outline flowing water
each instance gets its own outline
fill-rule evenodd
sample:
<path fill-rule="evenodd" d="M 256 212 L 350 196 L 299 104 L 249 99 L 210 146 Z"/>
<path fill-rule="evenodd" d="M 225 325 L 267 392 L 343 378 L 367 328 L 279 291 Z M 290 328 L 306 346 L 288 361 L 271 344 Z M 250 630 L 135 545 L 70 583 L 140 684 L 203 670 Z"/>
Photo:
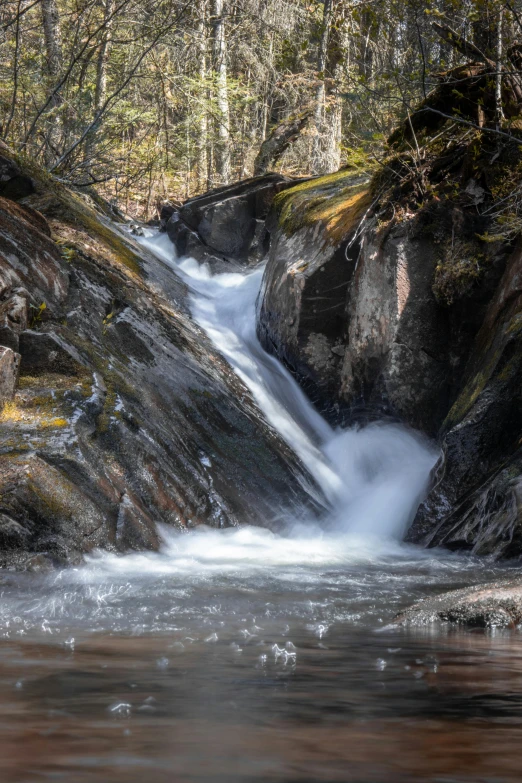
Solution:
<path fill-rule="evenodd" d="M 0 623 L 0 781 L 11 783 L 41 781 L 96 782 L 186 781 L 236 783 L 338 781 L 353 783 L 519 781 L 522 732 L 522 650 L 518 634 L 433 629 L 393 630 L 388 624 L 399 609 L 424 596 L 505 575 L 507 568 L 471 558 L 419 549 L 399 543 L 423 494 L 437 453 L 426 441 L 397 425 L 385 424 L 338 432 L 323 421 L 279 362 L 264 353 L 255 337 L 255 303 L 263 271 L 214 275 L 191 259 L 176 260 L 167 236 L 150 236 L 142 242 L 191 286 L 193 316 L 243 380 L 270 423 L 299 455 L 323 491 L 325 512 L 318 519 L 288 521 L 283 535 L 252 527 L 220 531 L 199 529 L 182 536 L 164 528 L 161 552 L 120 556 L 97 553 L 82 567 L 46 575 L 5 573 L 1 580 Z"/>

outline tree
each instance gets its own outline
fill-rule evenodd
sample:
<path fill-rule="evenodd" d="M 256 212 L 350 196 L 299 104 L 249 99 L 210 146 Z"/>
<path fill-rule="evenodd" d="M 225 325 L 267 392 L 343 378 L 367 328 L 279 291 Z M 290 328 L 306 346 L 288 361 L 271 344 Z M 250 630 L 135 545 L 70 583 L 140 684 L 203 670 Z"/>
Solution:
<path fill-rule="evenodd" d="M 230 122 L 227 77 L 227 51 L 223 10 L 224 4 L 223 0 L 213 0 L 213 10 L 212 27 L 214 87 L 215 95 L 215 120 L 217 128 L 217 139 L 215 145 L 215 172 L 216 184 L 221 185 L 229 184 L 231 169 L 230 134 L 229 127 Z"/>

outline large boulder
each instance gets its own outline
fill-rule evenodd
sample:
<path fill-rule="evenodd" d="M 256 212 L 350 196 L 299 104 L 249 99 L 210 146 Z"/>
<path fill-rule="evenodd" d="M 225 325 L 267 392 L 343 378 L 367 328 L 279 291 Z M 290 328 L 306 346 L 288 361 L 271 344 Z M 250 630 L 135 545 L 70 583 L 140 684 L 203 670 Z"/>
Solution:
<path fill-rule="evenodd" d="M 277 356 L 296 376 L 311 398 L 324 411 L 338 404 L 345 343 L 347 298 L 360 250 L 360 241 L 350 242 L 368 205 L 367 178 L 350 172 L 341 173 L 306 182 L 287 190 L 275 199 L 273 211 L 266 222 L 270 235 L 270 248 L 261 291 L 257 327 L 258 335 L 264 348 Z"/>
<path fill-rule="evenodd" d="M 67 296 L 69 281 L 69 272 L 66 261 L 57 245 L 50 239 L 48 225 L 44 217 L 35 210 L 18 204 L 0 196 L 0 296 L 5 300 L 13 289 L 18 289 L 23 292 L 33 309 L 33 318 L 45 318 L 50 315 L 59 316 L 62 312 L 62 306 Z"/>
<path fill-rule="evenodd" d="M 472 341 L 480 325 L 488 297 L 497 283 L 505 261 L 495 245 L 488 246 L 489 271 L 466 300 L 448 306 L 434 287 L 442 256 L 440 236 L 458 226 L 459 241 L 472 240 L 481 228 L 476 218 L 451 205 L 434 205 L 417 213 L 405 214 L 380 228 L 374 213 L 375 198 L 366 178 L 346 170 L 291 188 L 277 197 L 267 225 L 271 233 L 270 251 L 263 283 L 257 332 L 264 347 L 285 362 L 320 409 L 336 423 L 351 420 L 360 411 L 365 417 L 391 415 L 435 436 L 453 400 Z"/>
<path fill-rule="evenodd" d="M 265 220 L 275 195 L 285 188 L 294 184 L 294 180 L 274 173 L 261 177 L 254 178 L 213 190 L 187 201 L 178 209 L 173 210 L 165 224 L 165 229 L 175 245 L 179 255 L 193 257 L 200 261 L 209 263 L 217 271 L 259 262 L 266 252 L 265 229 Z"/>
<path fill-rule="evenodd" d="M 492 167 L 490 148 L 469 147 L 459 142 L 450 154 L 432 158 L 422 174 L 424 204 L 417 206 L 418 177 L 405 169 L 403 155 L 366 185 L 346 170 L 288 189 L 276 197 L 267 225 L 272 237 L 259 308 L 258 333 L 264 347 L 284 361 L 314 402 L 336 424 L 390 415 L 438 439 L 443 455 L 433 474 L 433 487 L 408 533 L 408 540 L 430 546 L 443 546 L 502 557 L 520 556 L 522 549 L 522 244 L 513 248 L 512 233 L 492 217 L 510 195 L 513 166 L 522 166 L 521 150 L 514 145 L 505 148 Z M 445 190 L 447 195 L 426 198 L 426 182 Z M 395 175 L 396 186 L 389 184 L 389 170 Z"/>

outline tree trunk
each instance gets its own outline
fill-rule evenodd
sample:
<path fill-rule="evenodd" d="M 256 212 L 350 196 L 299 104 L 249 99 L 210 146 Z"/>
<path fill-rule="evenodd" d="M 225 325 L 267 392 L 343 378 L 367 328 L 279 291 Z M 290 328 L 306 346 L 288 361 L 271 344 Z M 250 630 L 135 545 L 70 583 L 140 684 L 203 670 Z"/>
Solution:
<path fill-rule="evenodd" d="M 215 85 L 217 136 L 215 147 L 215 170 L 217 185 L 227 185 L 230 179 L 231 167 L 230 135 L 229 126 L 229 108 L 227 78 L 226 48 L 225 29 L 223 17 L 223 0 L 213 0 L 213 64 Z"/>
<path fill-rule="evenodd" d="M 96 116 L 103 106 L 107 97 L 107 71 L 112 42 L 113 13 L 114 7 L 114 0 L 105 0 L 104 5 L 104 17 L 105 25 L 102 40 L 98 54 L 94 106 L 94 116 Z M 87 138 L 85 156 L 88 165 L 91 161 L 94 154 L 94 147 L 95 135 L 98 125 L 93 128 L 93 130 Z"/>
<path fill-rule="evenodd" d="M 97 67 L 97 75 L 95 93 L 95 111 L 98 112 L 103 106 L 107 97 L 107 69 L 112 43 L 113 12 L 114 8 L 114 0 L 105 0 L 104 7 L 104 15 L 105 25 L 103 33 L 103 37 L 98 56 Z"/>
<path fill-rule="evenodd" d="M 254 176 L 258 176 L 266 173 L 277 161 L 282 155 L 291 143 L 295 141 L 308 123 L 312 114 L 313 109 L 311 107 L 296 116 L 284 121 L 276 127 L 262 144 L 254 164 Z"/>
<path fill-rule="evenodd" d="M 60 21 L 56 0 L 42 0 L 41 5 L 46 61 L 46 67 L 49 89 L 53 90 L 62 70 L 62 45 Z M 44 154 L 46 165 L 50 165 L 59 154 L 62 134 L 62 120 L 61 113 L 62 97 L 58 92 L 53 98 L 46 112 L 49 116 L 48 128 L 46 132 L 46 148 Z"/>
<path fill-rule="evenodd" d="M 315 134 L 313 142 L 312 157 L 312 170 L 314 174 L 325 173 L 325 164 L 323 151 L 324 145 L 323 135 L 325 131 L 325 100 L 326 96 L 325 73 L 327 58 L 329 37 L 332 14 L 332 0 L 324 0 L 322 28 L 317 61 L 317 75 L 318 81 L 315 96 L 315 107 L 314 116 Z"/>
<path fill-rule="evenodd" d="M 42 0 L 41 4 L 42 10 L 42 16 L 46 54 L 47 71 L 52 80 L 56 81 L 60 74 L 62 67 L 62 49 L 61 32 L 59 14 L 56 0 Z"/>
<path fill-rule="evenodd" d="M 198 129 L 197 154 L 197 184 L 199 192 L 203 192 L 210 187 L 210 183 L 208 179 L 208 118 L 207 101 L 208 97 L 207 92 L 207 39 L 206 18 L 207 4 L 206 0 L 202 0 L 200 8 L 200 18 L 197 31 L 198 35 L 199 76 L 200 80 L 200 101 Z"/>
<path fill-rule="evenodd" d="M 498 130 L 501 128 L 504 117 L 502 102 L 502 59 L 503 55 L 502 34 L 503 11 L 501 8 L 498 14 L 497 27 L 496 60 L 495 91 L 496 125 Z"/>

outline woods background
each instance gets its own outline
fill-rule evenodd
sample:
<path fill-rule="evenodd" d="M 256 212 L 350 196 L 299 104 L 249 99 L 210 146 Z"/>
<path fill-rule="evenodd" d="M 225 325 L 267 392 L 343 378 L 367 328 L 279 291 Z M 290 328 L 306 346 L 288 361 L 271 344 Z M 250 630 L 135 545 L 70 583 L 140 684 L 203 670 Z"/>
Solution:
<path fill-rule="evenodd" d="M 494 61 L 498 83 L 515 67 L 505 54 L 514 41 L 522 40 L 522 3 L 491 0 L 380 0 L 353 2 L 334 0 L 159 0 L 4 0 L 0 5 L 0 137 L 21 154 L 41 162 L 53 175 L 79 186 L 96 185 L 101 192 L 135 217 L 151 218 L 163 199 L 183 199 L 206 189 L 270 169 L 299 175 L 329 173 L 348 161 L 356 167 L 379 163 L 385 155 L 385 141 L 394 127 L 439 83 L 438 74 L 477 57 Z M 454 46 L 433 22 L 449 27 L 476 47 L 474 53 Z M 495 129 L 515 133 L 516 121 L 504 118 L 500 104 Z M 458 118 L 458 109 L 447 111 Z"/>

